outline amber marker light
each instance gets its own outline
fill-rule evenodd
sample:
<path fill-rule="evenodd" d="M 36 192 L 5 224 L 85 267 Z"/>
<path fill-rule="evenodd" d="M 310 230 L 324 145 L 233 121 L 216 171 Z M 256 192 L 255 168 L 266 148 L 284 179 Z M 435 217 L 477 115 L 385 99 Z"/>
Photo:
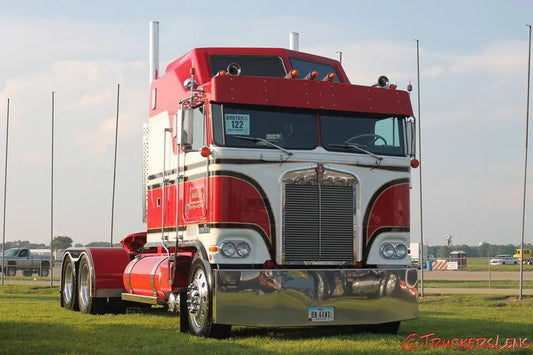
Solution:
<path fill-rule="evenodd" d="M 313 80 L 318 76 L 318 72 L 316 71 L 312 71 L 303 79 L 308 80 Z"/>
<path fill-rule="evenodd" d="M 323 81 L 333 81 L 335 79 L 336 75 L 334 73 L 330 73 L 326 75 L 322 80 Z"/>
<path fill-rule="evenodd" d="M 214 253 L 218 252 L 218 246 L 209 246 L 208 250 L 210 250 L 208 251 Z"/>
<path fill-rule="evenodd" d="M 408 92 L 411 92 L 413 90 L 413 86 L 410 84 L 408 84 L 407 89 Z"/>
<path fill-rule="evenodd" d="M 228 73 L 224 70 L 222 70 L 218 72 L 217 75 L 218 76 L 226 76 L 227 74 Z"/>
<path fill-rule="evenodd" d="M 298 70 L 294 69 L 292 70 L 288 73 L 287 74 L 285 77 L 286 78 L 291 78 L 293 79 L 297 77 L 299 73 Z"/>
<path fill-rule="evenodd" d="M 210 156 L 211 152 L 209 148 L 210 147 L 202 147 L 201 151 L 201 155 L 202 157 L 206 157 L 206 158 Z"/>
<path fill-rule="evenodd" d="M 389 87 L 389 89 L 394 90 L 398 89 L 397 88 L 397 85 L 393 84 L 392 83 Z"/>
<path fill-rule="evenodd" d="M 412 168 L 416 169 L 417 168 L 420 166 L 420 162 L 419 160 L 415 158 L 416 159 L 412 159 L 410 164 Z"/>

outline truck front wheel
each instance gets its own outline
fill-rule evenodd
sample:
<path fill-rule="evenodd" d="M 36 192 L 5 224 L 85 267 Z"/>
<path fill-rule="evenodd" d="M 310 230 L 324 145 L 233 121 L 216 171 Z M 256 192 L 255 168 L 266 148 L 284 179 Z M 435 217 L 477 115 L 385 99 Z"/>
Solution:
<path fill-rule="evenodd" d="M 79 309 L 82 313 L 93 314 L 102 314 L 105 312 L 106 300 L 105 298 L 97 298 L 91 295 L 94 282 L 94 278 L 91 272 L 91 263 L 87 255 L 85 253 L 80 260 L 77 283 L 77 293 Z"/>
<path fill-rule="evenodd" d="M 187 309 L 190 331 L 194 334 L 198 336 L 217 338 L 228 338 L 231 330 L 231 325 L 227 325 L 213 324 L 212 311 L 213 288 L 212 271 L 209 264 L 196 254 L 192 261 L 189 275 L 189 284 L 187 292 Z"/>
<path fill-rule="evenodd" d="M 370 331 L 374 333 L 383 334 L 397 334 L 398 331 L 401 323 L 400 321 L 395 321 L 397 322 L 391 322 L 387 323 L 377 324 L 370 326 Z"/>

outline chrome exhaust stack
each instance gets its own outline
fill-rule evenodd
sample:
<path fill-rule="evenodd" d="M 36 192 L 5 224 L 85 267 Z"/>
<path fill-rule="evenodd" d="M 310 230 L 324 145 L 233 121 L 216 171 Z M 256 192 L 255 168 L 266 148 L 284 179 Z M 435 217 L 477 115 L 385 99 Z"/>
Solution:
<path fill-rule="evenodd" d="M 295 51 L 299 51 L 299 33 L 297 32 L 290 32 L 289 39 L 290 37 L 290 49 Z"/>
<path fill-rule="evenodd" d="M 149 68 L 150 72 L 149 77 L 150 83 L 158 78 L 159 66 L 159 21 L 150 21 L 149 56 Z"/>

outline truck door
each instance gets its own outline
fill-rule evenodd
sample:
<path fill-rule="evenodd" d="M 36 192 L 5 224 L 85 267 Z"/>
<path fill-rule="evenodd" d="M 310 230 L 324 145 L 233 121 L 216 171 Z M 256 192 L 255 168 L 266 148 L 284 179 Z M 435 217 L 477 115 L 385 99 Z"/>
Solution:
<path fill-rule="evenodd" d="M 206 144 L 206 115 L 203 104 L 192 109 L 186 109 L 184 114 L 183 129 L 184 134 L 182 148 L 184 152 L 183 165 L 184 174 L 182 216 L 185 223 L 195 223 L 204 221 L 207 216 L 209 186 L 208 185 L 208 165 L 209 161 L 201 155 L 201 150 Z"/>
<path fill-rule="evenodd" d="M 21 268 L 28 268 L 32 266 L 32 263 L 30 259 L 30 253 L 28 249 L 21 249 L 18 255 L 17 266 Z"/>

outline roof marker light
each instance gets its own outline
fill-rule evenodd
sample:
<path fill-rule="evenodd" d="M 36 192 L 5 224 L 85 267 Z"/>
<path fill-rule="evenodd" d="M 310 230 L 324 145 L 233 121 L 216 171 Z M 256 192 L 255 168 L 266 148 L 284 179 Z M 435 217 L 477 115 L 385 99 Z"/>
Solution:
<path fill-rule="evenodd" d="M 323 81 L 333 81 L 335 79 L 336 75 L 334 73 L 330 73 L 326 75 L 322 80 Z"/>
<path fill-rule="evenodd" d="M 218 76 L 226 76 L 228 74 L 225 70 L 221 70 L 215 75 Z"/>
<path fill-rule="evenodd" d="M 292 70 L 288 73 L 286 74 L 285 78 L 288 79 L 293 79 L 297 77 L 299 73 L 298 70 L 294 69 Z"/>
<path fill-rule="evenodd" d="M 316 71 L 312 71 L 303 79 L 306 80 L 313 80 L 318 76 L 318 72 Z"/>

